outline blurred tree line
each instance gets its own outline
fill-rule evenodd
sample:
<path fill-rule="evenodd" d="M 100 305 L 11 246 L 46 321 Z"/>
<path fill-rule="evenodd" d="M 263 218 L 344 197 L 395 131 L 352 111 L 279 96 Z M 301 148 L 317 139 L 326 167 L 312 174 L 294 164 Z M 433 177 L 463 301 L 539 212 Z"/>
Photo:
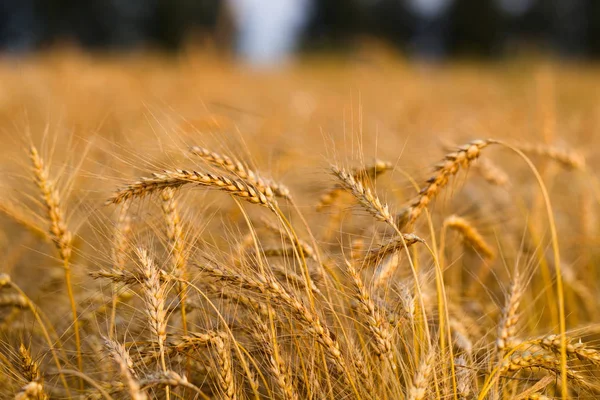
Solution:
<path fill-rule="evenodd" d="M 372 36 L 386 40 L 401 50 L 417 55 L 437 57 L 463 53 L 494 56 L 510 53 L 510 49 L 528 43 L 547 49 L 553 49 L 563 56 L 574 57 L 600 57 L 600 1 L 593 0 L 298 0 L 306 3 L 306 20 L 299 31 L 298 46 L 302 49 L 335 51 L 351 46 L 357 37 Z M 178 49 L 190 35 L 215 42 L 218 47 L 234 46 L 236 31 L 241 31 L 232 11 L 242 3 L 261 5 L 263 14 L 271 12 L 268 3 L 282 0 L 0 0 L 0 49 L 15 52 L 35 50 L 63 42 L 74 42 L 89 49 L 130 49 L 142 46 Z"/>

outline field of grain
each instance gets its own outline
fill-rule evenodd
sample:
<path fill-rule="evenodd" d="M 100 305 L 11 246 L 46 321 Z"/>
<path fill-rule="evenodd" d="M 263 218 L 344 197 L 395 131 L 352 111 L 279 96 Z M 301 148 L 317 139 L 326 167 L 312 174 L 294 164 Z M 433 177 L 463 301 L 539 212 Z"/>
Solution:
<path fill-rule="evenodd" d="M 381 52 L 358 54 L 349 60 L 310 58 L 280 71 L 251 71 L 208 54 L 191 52 L 169 58 L 160 55 L 94 56 L 65 51 L 0 61 L 0 399 L 494 399 L 597 398 L 600 394 L 599 208 L 600 84 L 598 67 L 525 60 L 485 65 L 466 62 L 437 66 L 412 64 Z"/>

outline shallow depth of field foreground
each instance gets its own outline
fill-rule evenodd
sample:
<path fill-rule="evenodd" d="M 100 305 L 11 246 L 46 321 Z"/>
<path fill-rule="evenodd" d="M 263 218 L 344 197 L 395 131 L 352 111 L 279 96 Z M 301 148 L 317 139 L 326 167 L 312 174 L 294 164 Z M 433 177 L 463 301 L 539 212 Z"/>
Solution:
<path fill-rule="evenodd" d="M 600 397 L 600 321 L 599 208 L 600 84 L 597 67 L 519 61 L 503 64 L 452 64 L 441 67 L 410 64 L 385 54 L 359 54 L 350 61 L 311 58 L 280 72 L 250 71 L 206 55 L 191 53 L 169 59 L 148 55 L 114 58 L 67 53 L 38 55 L 24 60 L 2 60 L 0 71 L 0 399 L 537 399 L 554 398 L 591 399 Z"/>

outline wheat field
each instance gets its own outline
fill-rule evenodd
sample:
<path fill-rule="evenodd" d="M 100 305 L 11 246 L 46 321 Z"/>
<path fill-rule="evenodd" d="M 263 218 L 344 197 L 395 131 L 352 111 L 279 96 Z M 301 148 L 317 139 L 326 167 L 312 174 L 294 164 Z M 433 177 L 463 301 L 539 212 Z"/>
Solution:
<path fill-rule="evenodd" d="M 191 51 L 169 58 L 154 54 L 125 56 L 88 55 L 69 50 L 0 61 L 0 269 L 0 399 L 497 399 L 596 398 L 600 395 L 599 220 L 600 185 L 597 178 L 600 117 L 598 68 L 585 65 L 561 65 L 538 59 L 486 64 L 464 61 L 441 66 L 416 65 L 386 53 L 362 51 L 350 59 L 311 58 L 279 71 L 251 71 L 211 54 Z"/>

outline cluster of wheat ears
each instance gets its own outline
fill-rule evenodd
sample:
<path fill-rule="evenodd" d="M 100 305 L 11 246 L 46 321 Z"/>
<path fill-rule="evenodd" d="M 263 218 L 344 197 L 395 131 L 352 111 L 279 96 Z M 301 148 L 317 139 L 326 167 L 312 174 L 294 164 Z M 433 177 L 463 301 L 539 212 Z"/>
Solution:
<path fill-rule="evenodd" d="M 353 60 L 308 60 L 281 72 L 253 74 L 202 53 L 191 52 L 176 59 L 144 55 L 115 59 L 67 52 L 33 56 L 31 61 L 0 60 L 0 400 L 11 399 L 454 399 L 600 398 L 600 280 L 598 144 L 600 82 L 594 67 L 537 67 L 527 63 L 503 66 L 455 65 L 429 71 L 385 55 L 362 54 Z"/>
<path fill-rule="evenodd" d="M 587 324 L 568 327 L 573 307 L 595 306 L 594 293 L 561 262 L 557 229 L 550 197 L 533 159 L 565 167 L 565 174 L 586 174 L 585 162 L 579 154 L 545 145 L 512 144 L 487 138 L 451 148 L 424 183 L 413 182 L 415 196 L 404 204 L 385 204 L 385 188 L 375 184 L 395 166 L 382 160 L 357 167 L 331 166 L 331 186 L 309 208 L 297 206 L 293 190 L 253 169 L 240 159 L 196 146 L 183 150 L 195 164 L 194 168 L 161 170 L 122 186 L 110 196 L 103 207 L 112 209 L 104 238 L 111 255 L 86 272 L 92 278 L 75 287 L 72 276 L 78 267 L 77 236 L 68 222 L 68 207 L 61 197 L 56 178 L 34 145 L 29 146 L 30 169 L 46 228 L 31 220 L 18 204 L 3 203 L 3 213 L 55 249 L 64 271 L 64 285 L 55 293 L 71 312 L 48 315 L 7 272 L 0 275 L 0 307 L 4 309 L 1 398 L 32 399 L 65 398 L 111 399 L 188 398 L 376 399 L 477 398 L 539 399 L 552 397 L 591 398 L 600 395 L 600 351 L 579 339 L 598 330 L 590 310 Z M 509 187 L 510 177 L 484 155 L 489 151 L 507 151 L 531 173 L 550 240 L 548 248 L 541 248 L 541 232 L 529 231 L 534 238 L 513 248 L 478 227 L 476 220 L 454 214 L 433 219 L 430 211 L 437 198 L 451 196 L 461 187 L 451 184 L 460 176 L 480 175 L 482 184 Z M 194 216 L 185 205 L 186 196 L 202 190 L 215 190 L 214 196 L 231 197 L 240 222 L 239 234 L 229 234 L 201 247 L 199 238 L 218 234 L 193 229 Z M 495 278 L 495 268 L 505 268 L 511 281 L 504 283 L 504 299 L 495 304 L 484 289 Z M 312 228 L 306 213 L 328 220 L 323 233 Z M 536 326 L 535 316 L 521 320 L 523 311 L 549 315 L 550 322 Z M 543 295 L 544 311 L 527 309 L 523 304 Z M 142 222 L 150 214 L 160 216 L 150 230 Z M 542 273 L 542 282 L 531 284 L 539 269 Z M 522 335 L 525 322 L 535 334 Z M 527 246 L 534 250 L 525 262 Z"/>

